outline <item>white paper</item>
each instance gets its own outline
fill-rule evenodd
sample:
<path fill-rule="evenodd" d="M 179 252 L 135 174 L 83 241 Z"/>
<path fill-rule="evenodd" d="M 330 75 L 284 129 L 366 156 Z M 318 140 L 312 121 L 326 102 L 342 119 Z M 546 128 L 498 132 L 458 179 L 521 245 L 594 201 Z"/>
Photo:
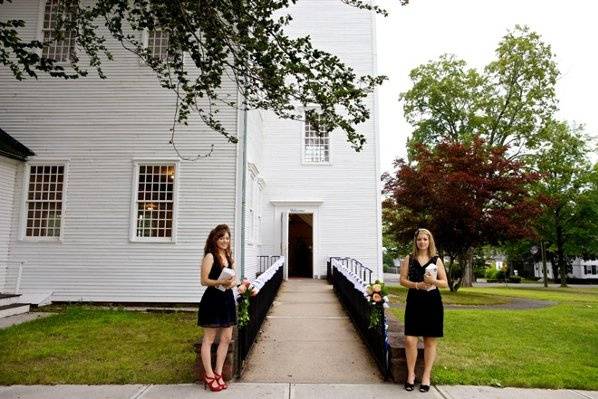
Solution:
<path fill-rule="evenodd" d="M 437 266 L 433 264 L 431 264 L 425 268 L 425 273 L 427 274 L 429 273 L 435 280 L 437 277 Z M 427 289 L 428 292 L 437 288 L 436 286 L 433 286 Z"/>
<path fill-rule="evenodd" d="M 218 280 L 221 280 L 226 278 L 233 277 L 235 276 L 235 272 L 232 268 L 224 267 L 221 272 L 219 278 L 218 276 Z M 222 291 L 224 291 L 228 288 L 222 285 L 219 285 L 215 287 Z"/>

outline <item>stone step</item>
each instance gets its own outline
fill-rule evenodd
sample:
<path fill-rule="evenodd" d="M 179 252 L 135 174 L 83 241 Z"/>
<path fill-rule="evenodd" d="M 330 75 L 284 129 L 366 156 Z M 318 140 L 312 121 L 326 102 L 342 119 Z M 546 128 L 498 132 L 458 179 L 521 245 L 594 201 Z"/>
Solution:
<path fill-rule="evenodd" d="M 12 294 L 0 293 L 0 306 L 4 306 L 9 305 L 16 303 L 21 295 L 17 294 Z"/>
<path fill-rule="evenodd" d="M 7 305 L 1 306 L 0 307 L 0 318 L 26 313 L 30 310 L 30 305 L 28 304 L 24 304 L 15 303 Z"/>

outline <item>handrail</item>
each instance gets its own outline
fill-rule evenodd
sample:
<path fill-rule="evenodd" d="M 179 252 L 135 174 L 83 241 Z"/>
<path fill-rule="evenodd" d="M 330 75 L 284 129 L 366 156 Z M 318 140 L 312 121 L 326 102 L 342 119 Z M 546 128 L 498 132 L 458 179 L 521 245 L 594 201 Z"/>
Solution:
<path fill-rule="evenodd" d="M 276 260 L 262 273 L 251 283 L 260 290 L 256 296 L 250 298 L 249 307 L 249 322 L 245 326 L 237 328 L 237 355 L 236 374 L 240 377 L 247 357 L 250 351 L 265 318 L 278 292 L 278 290 L 283 280 L 283 273 L 285 258 L 281 256 L 271 256 L 270 259 L 276 258 Z"/>
<path fill-rule="evenodd" d="M 367 283 L 362 268 L 370 269 L 363 266 L 360 262 L 350 258 L 333 257 L 329 260 L 331 271 L 331 278 L 334 290 L 350 317 L 357 330 L 376 361 L 385 379 L 390 375 L 390 364 L 386 317 L 383 311 L 380 325 L 370 328 L 370 315 L 373 309 L 366 297 L 367 293 L 366 288 L 368 283 L 371 283 L 371 274 L 367 275 Z"/>
<path fill-rule="evenodd" d="M 358 276 L 364 283 L 371 284 L 373 271 L 369 267 L 365 266 L 359 261 L 355 259 L 348 257 L 330 257 L 330 262 L 334 260 L 338 262 L 344 266 L 347 270 L 351 271 Z M 330 268 L 332 266 L 330 263 Z M 329 269 L 329 274 L 331 271 Z"/>

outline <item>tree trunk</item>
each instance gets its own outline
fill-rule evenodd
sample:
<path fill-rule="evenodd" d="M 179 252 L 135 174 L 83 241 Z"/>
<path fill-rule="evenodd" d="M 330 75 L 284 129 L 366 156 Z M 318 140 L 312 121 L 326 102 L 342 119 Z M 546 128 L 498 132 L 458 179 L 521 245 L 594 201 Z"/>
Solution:
<path fill-rule="evenodd" d="M 567 277 L 567 268 L 566 263 L 564 257 L 564 244 L 563 229 L 561 223 L 560 213 L 561 209 L 559 206 L 555 211 L 556 236 L 557 252 L 558 265 L 561 283 L 560 286 L 563 287 L 567 287 L 566 279 Z"/>
<path fill-rule="evenodd" d="M 452 284 L 451 291 L 456 292 L 457 292 L 460 287 L 462 283 L 463 277 L 463 271 L 465 260 L 465 253 L 461 253 L 457 255 L 457 262 L 459 266 L 460 276 L 456 278 L 452 281 Z"/>
<path fill-rule="evenodd" d="M 446 268 L 447 280 L 450 291 L 453 292 L 457 290 L 458 286 L 457 284 L 457 288 L 455 288 L 456 283 L 457 283 L 458 285 L 459 279 L 455 282 L 452 277 L 452 271 L 454 270 L 454 266 L 455 256 L 453 255 L 449 255 L 449 261 L 448 268 Z"/>
<path fill-rule="evenodd" d="M 463 287 L 473 287 L 473 271 L 474 267 L 473 266 L 474 248 L 470 247 L 466 252 L 464 259 L 463 259 L 465 264 L 464 266 L 462 284 Z"/>

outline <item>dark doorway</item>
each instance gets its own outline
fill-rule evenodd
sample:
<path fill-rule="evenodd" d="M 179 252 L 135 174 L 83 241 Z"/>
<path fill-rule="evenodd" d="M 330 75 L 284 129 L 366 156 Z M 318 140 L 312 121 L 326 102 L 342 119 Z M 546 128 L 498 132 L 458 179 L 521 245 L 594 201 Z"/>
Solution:
<path fill-rule="evenodd" d="M 288 272 L 289 277 L 313 277 L 313 214 L 289 214 L 289 221 L 288 248 Z"/>

